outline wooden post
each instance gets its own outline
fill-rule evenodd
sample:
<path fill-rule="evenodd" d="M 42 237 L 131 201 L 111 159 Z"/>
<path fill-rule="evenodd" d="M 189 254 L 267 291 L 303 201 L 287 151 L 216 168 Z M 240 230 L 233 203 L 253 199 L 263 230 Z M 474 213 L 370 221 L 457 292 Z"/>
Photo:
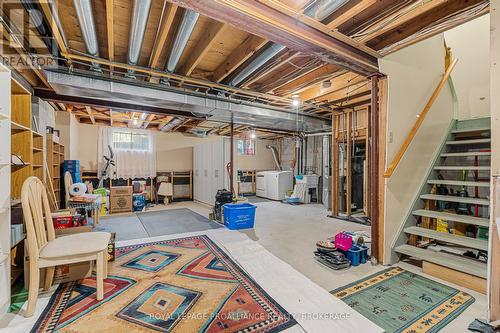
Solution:
<path fill-rule="evenodd" d="M 231 192 L 233 193 L 233 197 L 237 195 L 236 194 L 234 188 L 234 116 L 231 112 L 230 136 L 230 184 Z"/>
<path fill-rule="evenodd" d="M 339 197 L 338 195 L 339 191 L 339 167 L 338 154 L 339 124 L 340 118 L 338 114 L 332 115 L 332 137 L 331 156 L 332 170 L 331 175 L 332 179 L 331 184 L 332 184 L 331 197 L 331 202 L 332 216 L 338 216 L 339 212 L 339 207 L 338 203 Z"/>
<path fill-rule="evenodd" d="M 378 260 L 380 259 L 378 237 L 379 239 L 379 227 L 378 223 L 379 207 L 378 203 L 379 185 L 379 149 L 378 145 L 379 135 L 379 125 L 378 86 L 379 77 L 376 75 L 371 77 L 371 98 L 369 131 L 369 141 L 370 145 L 369 150 L 369 166 L 370 170 L 369 175 L 370 190 L 369 195 L 369 201 L 371 216 L 371 256 Z"/>
<path fill-rule="evenodd" d="M 347 137 L 346 157 L 346 189 L 345 193 L 346 197 L 346 214 L 348 217 L 351 216 L 352 194 L 352 170 L 351 166 L 352 162 L 352 135 L 353 137 L 352 128 L 352 120 L 353 112 L 349 112 L 345 115 L 347 116 L 347 121 L 344 125 L 344 129 L 346 132 Z"/>

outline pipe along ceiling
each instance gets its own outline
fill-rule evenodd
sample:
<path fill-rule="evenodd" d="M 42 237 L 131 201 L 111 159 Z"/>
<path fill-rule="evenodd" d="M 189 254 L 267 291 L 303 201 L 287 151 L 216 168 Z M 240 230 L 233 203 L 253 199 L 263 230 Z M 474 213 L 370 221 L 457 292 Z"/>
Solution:
<path fill-rule="evenodd" d="M 127 58 L 127 64 L 136 65 L 139 59 L 142 44 L 151 6 L 151 0 L 134 0 Z M 165 67 L 166 72 L 174 72 L 185 49 L 188 41 L 195 27 L 200 14 L 191 10 L 185 10 Z M 86 48 L 88 53 L 95 57 L 99 57 L 99 48 L 92 8 L 92 0 L 73 0 Z M 233 86 L 239 85 L 252 74 L 285 49 L 284 46 L 274 43 L 270 43 L 266 48 L 250 61 L 231 78 L 229 84 Z M 305 15 L 321 20 L 327 17 L 349 1 L 343 0 L 315 0 L 305 10 Z M 297 128 L 297 119 L 294 118 L 287 128 L 289 130 L 312 131 L 325 129 L 324 125 L 317 122 L 312 122 L 303 126 L 303 128 Z M 229 114 L 216 107 L 209 112 L 211 117 L 224 121 L 230 120 Z M 259 120 L 250 118 L 244 111 L 241 116 L 240 123 L 247 125 L 258 126 Z M 261 127 L 278 129 L 284 128 L 272 122 L 260 123 Z M 140 128 L 146 118 L 146 114 L 141 114 L 133 124 Z M 267 117 L 271 115 L 265 112 L 266 108 L 263 106 L 258 108 L 264 112 L 257 112 L 256 116 Z M 224 111 L 237 112 L 236 104 L 229 102 L 230 107 Z M 138 94 L 131 94 L 129 102 L 133 103 Z M 129 69 L 127 77 L 135 79 L 133 71 Z M 186 102 L 182 105 L 171 103 L 177 107 L 186 107 Z M 94 70 L 99 70 L 98 64 L 92 64 Z M 194 110 L 198 109 L 200 105 L 191 105 Z M 307 116 L 300 116 L 304 119 L 314 119 Z M 80 91 L 75 95 L 80 95 L 84 93 Z M 53 88 L 59 93 L 60 89 Z M 59 82 L 58 87 L 62 87 Z M 75 90 L 74 86 L 71 91 Z"/>

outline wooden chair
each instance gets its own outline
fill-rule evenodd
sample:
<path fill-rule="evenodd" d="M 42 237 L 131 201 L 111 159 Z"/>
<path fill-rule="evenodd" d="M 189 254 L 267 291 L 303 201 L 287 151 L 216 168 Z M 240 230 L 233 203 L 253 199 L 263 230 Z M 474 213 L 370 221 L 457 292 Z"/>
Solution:
<path fill-rule="evenodd" d="M 29 317 L 33 315 L 36 305 L 40 281 L 40 269 L 46 268 L 44 290 L 48 290 L 52 284 L 55 270 L 55 266 L 88 261 L 96 261 L 96 277 L 97 291 L 96 296 L 97 300 L 103 300 L 103 280 L 107 275 L 107 246 L 110 239 L 110 234 L 105 232 L 88 232 L 73 234 L 56 238 L 52 220 L 50 208 L 46 190 L 42 182 L 37 177 L 29 177 L 22 186 L 21 197 L 25 226 L 27 234 L 27 244 L 29 259 L 29 290 L 28 305 L 24 316 Z"/>

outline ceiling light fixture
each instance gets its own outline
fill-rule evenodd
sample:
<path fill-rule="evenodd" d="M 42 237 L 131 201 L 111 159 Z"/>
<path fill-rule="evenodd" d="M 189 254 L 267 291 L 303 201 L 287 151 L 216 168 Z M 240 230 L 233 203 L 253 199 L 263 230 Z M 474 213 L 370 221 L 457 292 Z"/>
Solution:
<path fill-rule="evenodd" d="M 300 105 L 300 102 L 299 95 L 292 95 L 292 105 L 296 107 Z"/>

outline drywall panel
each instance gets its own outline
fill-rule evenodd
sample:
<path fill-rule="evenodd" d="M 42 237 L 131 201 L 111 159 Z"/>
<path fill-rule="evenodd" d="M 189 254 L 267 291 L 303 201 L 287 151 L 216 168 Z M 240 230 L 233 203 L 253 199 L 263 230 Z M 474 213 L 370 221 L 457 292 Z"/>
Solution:
<path fill-rule="evenodd" d="M 489 116 L 490 112 L 490 71 L 489 60 L 490 38 L 489 32 L 490 22 L 490 15 L 484 15 L 476 19 L 454 28 L 444 33 L 444 35 L 447 46 L 451 48 L 453 58 L 460 60 L 451 75 L 457 95 L 458 105 L 458 119 L 469 119 Z"/>
<path fill-rule="evenodd" d="M 98 138 L 98 126 L 83 124 L 79 123 L 77 127 L 78 127 L 78 137 L 77 152 L 76 159 L 80 160 L 80 163 L 82 170 L 95 171 L 97 170 L 97 160 Z"/>
<path fill-rule="evenodd" d="M 389 55 L 380 60 L 380 67 L 383 73 L 388 76 L 387 127 L 387 165 L 391 162 L 397 151 L 407 136 L 418 115 L 422 110 L 438 83 L 444 71 L 444 38 L 441 34 Z M 391 245 L 401 224 L 407 215 L 434 157 L 445 135 L 453 116 L 453 98 L 449 86 L 445 86 L 418 132 L 392 177 L 385 181 L 385 189 L 384 262 L 390 262 Z"/>

